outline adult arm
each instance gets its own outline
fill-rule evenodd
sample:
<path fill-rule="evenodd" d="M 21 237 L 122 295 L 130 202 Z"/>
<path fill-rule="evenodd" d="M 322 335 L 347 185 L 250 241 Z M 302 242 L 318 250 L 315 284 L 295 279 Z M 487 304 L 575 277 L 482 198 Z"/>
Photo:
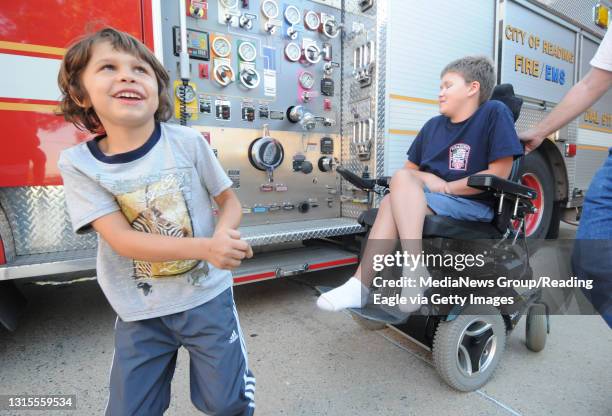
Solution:
<path fill-rule="evenodd" d="M 572 87 L 559 104 L 552 110 L 550 114 L 534 127 L 518 134 L 519 138 L 525 142 L 525 151 L 529 152 L 537 148 L 547 136 L 563 127 L 587 109 L 607 92 L 612 86 L 612 71 L 609 71 L 593 67 L 582 80 Z"/>

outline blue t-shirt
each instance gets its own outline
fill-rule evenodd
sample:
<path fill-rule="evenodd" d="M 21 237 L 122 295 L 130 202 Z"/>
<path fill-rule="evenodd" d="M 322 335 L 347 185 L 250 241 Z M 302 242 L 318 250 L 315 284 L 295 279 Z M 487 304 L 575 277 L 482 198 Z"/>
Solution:
<path fill-rule="evenodd" d="M 509 156 L 517 157 L 523 154 L 523 149 L 514 127 L 513 117 L 508 107 L 500 101 L 490 100 L 482 104 L 471 117 L 461 123 L 452 123 L 448 117 L 441 115 L 430 119 L 419 132 L 407 153 L 409 160 L 419 166 L 419 170 L 432 173 L 448 182 L 458 180 L 487 169 L 490 162 Z M 492 204 L 493 198 L 491 194 L 482 193 L 475 195 L 462 195 L 462 197 L 479 200 Z"/>

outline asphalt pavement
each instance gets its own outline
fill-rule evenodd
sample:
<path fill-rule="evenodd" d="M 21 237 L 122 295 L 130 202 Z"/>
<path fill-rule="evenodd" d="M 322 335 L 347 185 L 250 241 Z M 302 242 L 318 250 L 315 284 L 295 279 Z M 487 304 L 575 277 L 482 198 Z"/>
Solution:
<path fill-rule="evenodd" d="M 257 379 L 257 415 L 472 415 L 612 415 L 612 332 L 599 316 L 551 316 L 551 332 L 545 350 L 536 354 L 525 347 L 524 319 L 509 337 L 502 360 L 492 379 L 478 391 L 464 394 L 451 389 L 440 379 L 433 366 L 431 354 L 392 329 L 369 331 L 359 327 L 347 313 L 329 313 L 318 310 L 315 305 L 316 293 L 310 285 L 338 285 L 350 277 L 353 267 L 302 275 L 299 280 L 279 279 L 236 287 L 235 296 L 249 353 L 249 363 Z M 15 333 L 0 329 L 0 394 L 76 394 L 78 410 L 46 413 L 52 415 L 102 415 L 107 399 L 109 371 L 113 353 L 113 327 L 116 316 L 93 280 L 65 286 L 22 284 L 22 289 L 31 302 Z M 189 400 L 189 354 L 181 348 L 172 387 L 172 401 L 166 415 L 200 415 Z M 0 414 L 41 415 L 40 411 L 0 412 Z M 574 229 L 564 226 L 563 235 L 571 237 Z"/>

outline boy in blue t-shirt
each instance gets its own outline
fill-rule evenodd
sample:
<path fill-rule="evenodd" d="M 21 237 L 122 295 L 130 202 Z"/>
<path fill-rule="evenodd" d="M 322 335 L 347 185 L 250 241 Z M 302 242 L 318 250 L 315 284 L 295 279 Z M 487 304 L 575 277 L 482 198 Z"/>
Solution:
<path fill-rule="evenodd" d="M 442 215 L 461 220 L 489 222 L 493 219 L 492 196 L 467 185 L 468 177 L 474 174 L 493 174 L 506 179 L 510 175 L 514 157 L 522 155 L 523 151 L 516 133 L 511 112 L 503 103 L 489 100 L 495 84 L 495 73 L 493 64 L 487 57 L 465 57 L 449 63 L 442 71 L 439 98 L 440 115 L 429 120 L 420 131 L 408 151 L 408 158 L 404 167 L 395 173 L 391 181 L 390 192 L 381 202 L 375 222 L 370 232 L 369 240 L 380 240 L 375 244 L 367 244 L 364 254 L 366 268 L 363 260 L 353 277 L 343 285 L 320 296 L 316 304 L 323 310 L 337 311 L 342 309 L 363 307 L 369 295 L 369 287 L 375 275 L 371 260 L 374 255 L 392 250 L 398 237 L 402 240 L 402 246 L 411 241 L 419 242 L 409 250 L 419 254 L 425 215 Z M 420 305 L 405 303 L 399 306 L 403 312 L 413 312 Z M 401 293 L 403 298 L 416 295 L 417 289 L 412 290 L 404 288 Z M 426 275 L 427 269 L 419 265 L 413 272 L 415 276 Z"/>

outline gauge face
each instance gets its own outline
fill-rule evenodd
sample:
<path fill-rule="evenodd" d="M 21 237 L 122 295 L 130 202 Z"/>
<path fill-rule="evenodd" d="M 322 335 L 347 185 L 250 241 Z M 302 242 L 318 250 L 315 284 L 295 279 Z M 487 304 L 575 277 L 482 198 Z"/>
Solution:
<path fill-rule="evenodd" d="M 247 42 L 243 42 L 239 47 L 238 52 L 242 60 L 249 62 L 251 62 L 255 60 L 257 55 L 257 51 L 255 47 L 252 43 Z"/>
<path fill-rule="evenodd" d="M 185 86 L 183 85 L 179 85 L 175 90 L 176 97 L 180 100 L 181 98 L 182 100 L 183 91 L 184 89 L 184 99 L 186 103 L 189 103 L 194 101 L 196 97 L 196 94 L 194 88 L 190 85 Z"/>
<path fill-rule="evenodd" d="M 212 46 L 215 53 L 217 55 L 220 57 L 228 57 L 231 51 L 231 45 L 228 39 L 223 37 L 218 37 L 214 39 Z"/>
<path fill-rule="evenodd" d="M 320 25 L 320 19 L 318 14 L 312 11 L 308 11 L 305 16 L 305 26 L 310 30 L 318 30 L 318 29 Z"/>
<path fill-rule="evenodd" d="M 293 62 L 298 62 L 301 57 L 301 49 L 298 44 L 294 43 L 295 42 L 291 42 L 286 45 L 285 50 L 285 54 L 287 58 L 288 59 Z"/>
<path fill-rule="evenodd" d="M 262 14 L 269 19 L 273 19 L 277 17 L 279 13 L 279 9 L 278 5 L 275 0 L 264 0 L 261 7 L 262 9 Z"/>
<path fill-rule="evenodd" d="M 288 5 L 284 12 L 285 19 L 292 25 L 295 25 L 299 23 L 301 19 L 301 13 L 297 7 L 292 5 Z"/>
<path fill-rule="evenodd" d="M 315 81 L 315 77 L 314 76 L 311 72 L 305 71 L 300 74 L 299 79 L 300 85 L 305 89 L 311 89 L 314 85 Z"/>

